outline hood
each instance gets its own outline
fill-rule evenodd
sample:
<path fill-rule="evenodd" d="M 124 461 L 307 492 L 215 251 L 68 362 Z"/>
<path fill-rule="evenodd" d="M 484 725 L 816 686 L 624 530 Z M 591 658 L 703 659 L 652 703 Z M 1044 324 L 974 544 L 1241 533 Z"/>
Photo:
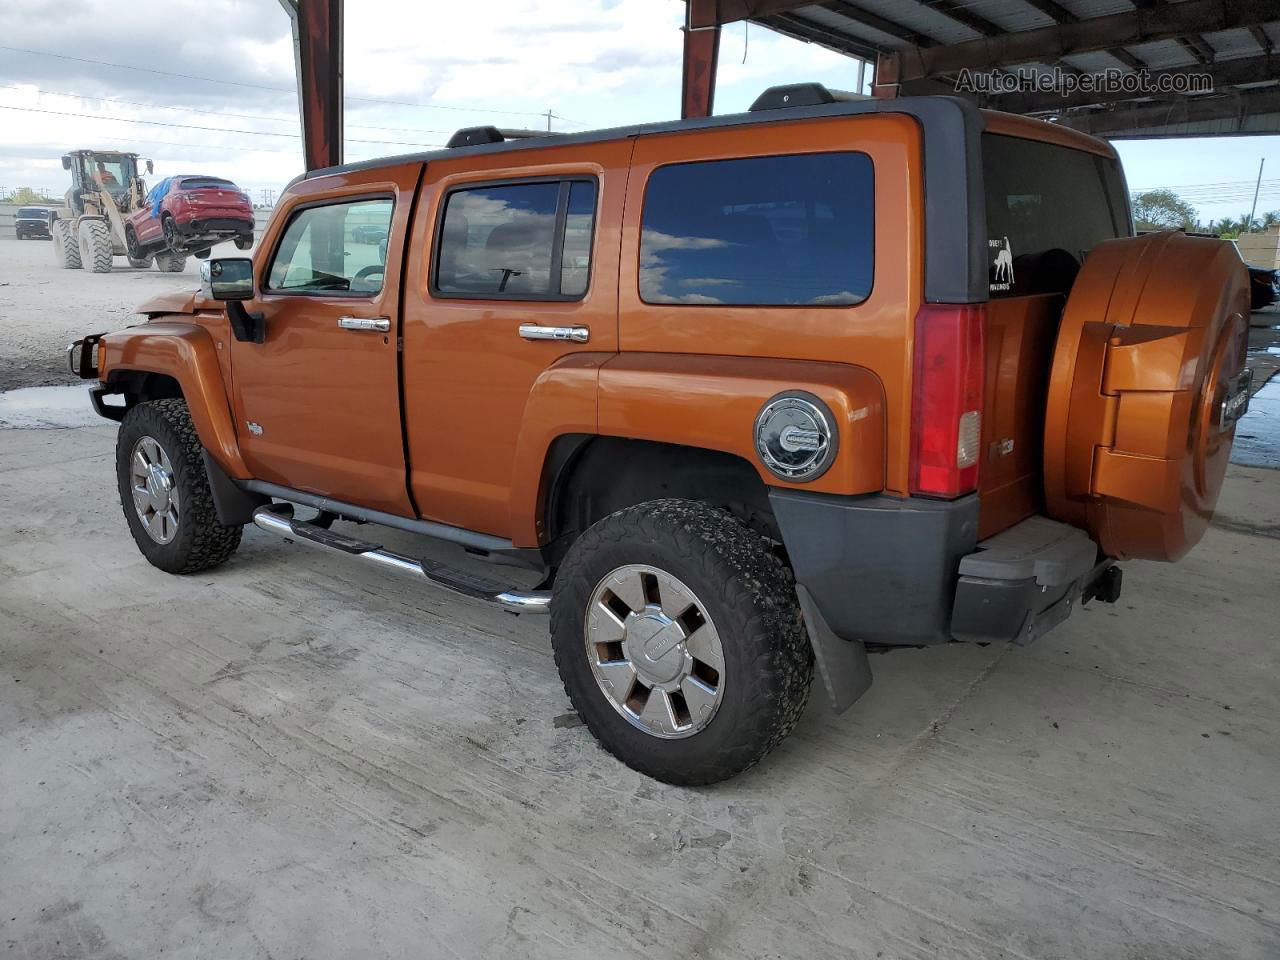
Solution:
<path fill-rule="evenodd" d="M 204 304 L 204 299 L 199 290 L 188 290 L 186 291 L 174 291 L 158 295 L 147 300 L 138 306 L 135 311 L 151 318 L 159 315 L 176 314 L 194 315 Z"/>

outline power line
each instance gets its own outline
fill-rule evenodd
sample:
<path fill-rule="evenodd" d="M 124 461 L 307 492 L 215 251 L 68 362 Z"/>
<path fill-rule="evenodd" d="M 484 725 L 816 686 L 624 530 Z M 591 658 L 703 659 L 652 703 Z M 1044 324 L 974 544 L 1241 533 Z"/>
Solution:
<path fill-rule="evenodd" d="M 231 118 L 291 123 L 296 125 L 299 121 L 297 117 L 286 117 L 259 114 L 250 115 L 128 100 L 121 98 L 107 98 L 75 93 L 47 90 L 26 84 L 0 84 L 0 88 L 19 90 L 33 90 L 38 94 L 93 101 L 110 104 L 119 104 L 142 107 L 148 109 L 157 109 Z M 395 127 L 363 124 L 343 124 L 347 129 L 367 129 L 440 134 L 453 134 L 452 130 Z"/>
<path fill-rule="evenodd" d="M 223 128 L 116 117 L 65 111 L 58 111 L 41 108 L 23 107 L 0 104 L 0 109 L 69 117 L 84 118 L 154 126 L 231 134 L 274 137 L 300 140 L 300 134 Z M 353 139 L 349 139 L 345 142 L 385 145 L 426 147 L 440 147 L 444 144 L 433 143 Z"/>
<path fill-rule="evenodd" d="M 29 55 L 50 57 L 70 61 L 111 67 L 156 75 L 228 85 L 245 88 L 296 94 L 296 88 L 282 87 L 172 72 L 131 65 L 4 45 L 0 45 L 0 49 Z M 375 98 L 347 96 L 346 100 L 361 102 L 414 107 L 420 109 L 435 109 L 477 113 L 493 113 L 509 115 L 544 117 L 543 113 L 531 111 L 522 111 L 485 107 L 465 107 Z"/>

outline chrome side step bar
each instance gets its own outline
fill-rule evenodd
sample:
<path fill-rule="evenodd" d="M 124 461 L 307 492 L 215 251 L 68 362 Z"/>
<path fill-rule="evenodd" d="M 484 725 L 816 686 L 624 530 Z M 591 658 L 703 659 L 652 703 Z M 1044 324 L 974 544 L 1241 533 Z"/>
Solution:
<path fill-rule="evenodd" d="M 347 554 L 380 566 L 419 577 L 431 584 L 456 594 L 497 604 L 510 613 L 548 614 L 550 609 L 551 591 L 517 591 L 504 588 L 501 584 L 427 560 L 418 560 L 386 550 L 378 544 L 357 539 L 297 520 L 271 506 L 262 506 L 253 512 L 255 526 L 286 539 L 313 547 Z"/>

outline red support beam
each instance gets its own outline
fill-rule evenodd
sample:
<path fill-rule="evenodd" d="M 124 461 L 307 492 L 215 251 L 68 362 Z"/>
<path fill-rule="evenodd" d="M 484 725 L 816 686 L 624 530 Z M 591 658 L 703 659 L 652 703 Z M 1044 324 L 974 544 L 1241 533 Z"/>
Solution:
<path fill-rule="evenodd" d="M 305 163 L 308 171 L 341 164 L 343 157 L 343 0 L 279 0 L 293 21 L 297 79 Z"/>
<path fill-rule="evenodd" d="M 720 33 L 720 27 L 690 28 L 686 26 L 684 32 L 683 75 L 681 107 L 681 116 L 686 119 L 711 116 L 713 111 Z"/>

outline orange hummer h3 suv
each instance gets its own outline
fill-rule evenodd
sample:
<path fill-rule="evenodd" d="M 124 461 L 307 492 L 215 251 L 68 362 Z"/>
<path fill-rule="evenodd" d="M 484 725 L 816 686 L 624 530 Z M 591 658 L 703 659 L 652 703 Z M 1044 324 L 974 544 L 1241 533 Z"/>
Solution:
<path fill-rule="evenodd" d="M 313 171 L 288 186 L 253 259 L 213 259 L 202 266 L 203 290 L 145 303 L 146 323 L 75 343 L 70 353 L 101 414 L 121 422 L 116 458 L 123 511 L 139 549 L 159 569 L 190 574 L 226 561 L 248 522 L 290 540 L 362 559 L 518 612 L 548 613 L 556 661 L 568 696 L 599 743 L 633 768 L 675 784 L 713 783 L 756 763 L 794 727 L 817 669 L 835 709 L 846 709 L 871 683 L 866 651 L 960 641 L 1030 643 L 1088 600 L 1115 601 L 1122 558 L 1179 559 L 1204 533 L 1223 480 L 1235 423 L 1248 403 L 1246 270 L 1228 243 L 1171 233 L 1134 237 L 1120 162 L 1109 144 L 1048 123 L 983 111 L 951 98 L 846 101 L 813 84 L 767 91 L 749 113 L 568 136 L 514 137 L 490 127 L 459 131 L 447 149 Z M 540 590 L 513 590 L 495 565 L 492 578 L 387 550 L 368 536 L 375 524 L 454 542 L 473 554 L 541 571 Z"/>

